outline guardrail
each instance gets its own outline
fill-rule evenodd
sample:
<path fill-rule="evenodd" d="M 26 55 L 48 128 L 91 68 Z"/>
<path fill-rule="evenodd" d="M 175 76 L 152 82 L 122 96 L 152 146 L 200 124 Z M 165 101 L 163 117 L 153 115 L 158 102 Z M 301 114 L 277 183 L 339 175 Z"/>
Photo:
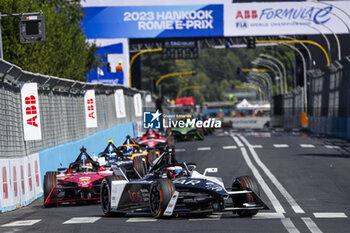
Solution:
<path fill-rule="evenodd" d="M 307 114 L 308 118 L 308 128 L 315 133 L 327 134 L 339 137 L 350 138 L 350 55 L 339 61 L 335 61 L 329 66 L 318 69 L 308 71 L 308 86 L 307 90 L 308 104 Z M 297 90 L 293 93 L 275 97 L 274 102 L 274 113 L 275 125 L 287 128 L 297 128 L 301 127 L 300 120 L 300 114 L 303 108 L 303 102 L 302 100 L 303 94 L 302 90 Z"/>

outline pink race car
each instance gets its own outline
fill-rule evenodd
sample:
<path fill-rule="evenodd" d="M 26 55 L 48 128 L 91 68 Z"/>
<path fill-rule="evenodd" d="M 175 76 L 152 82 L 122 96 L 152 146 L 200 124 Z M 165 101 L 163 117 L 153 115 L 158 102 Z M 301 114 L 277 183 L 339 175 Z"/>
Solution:
<path fill-rule="evenodd" d="M 97 202 L 100 198 L 100 188 L 102 180 L 107 176 L 113 175 L 113 171 L 109 171 L 102 167 L 88 155 L 84 147 L 80 149 L 81 152 L 75 161 L 69 165 L 68 169 L 58 169 L 58 172 L 46 172 L 44 179 L 44 206 L 47 207 L 55 206 L 59 203 L 68 202 L 75 202 L 90 201 Z M 60 174 L 58 173 L 64 171 Z"/>

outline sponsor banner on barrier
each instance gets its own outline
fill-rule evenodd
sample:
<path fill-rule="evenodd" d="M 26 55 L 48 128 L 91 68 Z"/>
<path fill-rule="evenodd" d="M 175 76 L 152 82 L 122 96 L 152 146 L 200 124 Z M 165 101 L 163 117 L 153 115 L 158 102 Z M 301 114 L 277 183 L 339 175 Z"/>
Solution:
<path fill-rule="evenodd" d="M 21 192 L 20 194 L 21 186 L 20 188 L 21 183 L 20 176 L 20 159 L 12 159 L 8 162 L 10 162 L 11 178 L 11 180 L 12 188 L 11 186 L 12 191 L 13 203 L 20 203 L 20 198 Z"/>
<path fill-rule="evenodd" d="M 85 112 L 85 116 L 86 128 L 92 128 L 97 127 L 97 114 L 96 109 L 95 90 L 87 90 L 84 96 Z"/>
<path fill-rule="evenodd" d="M 125 118 L 126 116 L 125 104 L 124 93 L 123 89 L 119 89 L 115 91 L 115 102 L 116 114 L 117 118 Z"/>
<path fill-rule="evenodd" d="M 347 18 L 343 11 L 350 12 L 350 1 L 338 1 L 330 2 L 333 6 L 322 3 L 305 1 L 303 2 L 249 3 L 232 4 L 224 6 L 224 36 L 240 36 L 277 35 L 290 35 L 303 34 L 303 35 L 324 33 L 329 34 L 333 33 L 340 34 L 349 33 L 347 27 L 350 27 L 350 22 Z M 332 28 L 331 32 L 328 28 Z"/>
<path fill-rule="evenodd" d="M 223 36 L 223 4 L 216 5 L 214 4 L 204 5 L 181 5 L 177 3 L 173 5 L 167 5 L 149 6 L 147 2 L 138 2 L 142 5 L 134 6 L 128 6 L 127 3 L 131 1 L 117 1 L 122 6 L 96 7 L 84 7 L 84 12 L 86 15 L 83 20 L 83 26 L 85 34 L 88 39 L 105 38 L 162 38 L 185 37 L 208 37 Z"/>
<path fill-rule="evenodd" d="M 42 140 L 41 129 L 40 117 L 39 104 L 39 100 L 37 88 L 37 83 L 26 83 L 21 85 L 21 94 L 22 114 L 23 120 L 24 138 L 26 141 L 31 140 Z"/>
<path fill-rule="evenodd" d="M 29 156 L 21 158 L 9 159 L 0 159 L 0 211 L 6 211 L 14 209 L 19 206 L 23 206 L 28 204 L 37 196 L 42 193 L 39 154 L 34 154 Z"/>
<path fill-rule="evenodd" d="M 136 94 L 133 96 L 134 102 L 135 116 L 137 117 L 141 117 L 142 115 L 142 103 L 141 94 L 137 93 L 139 94 Z"/>
<path fill-rule="evenodd" d="M 0 159 L 0 192 L 1 208 L 7 207 L 11 205 L 12 203 L 12 194 L 10 184 L 11 186 L 10 177 L 9 160 L 7 159 Z"/>

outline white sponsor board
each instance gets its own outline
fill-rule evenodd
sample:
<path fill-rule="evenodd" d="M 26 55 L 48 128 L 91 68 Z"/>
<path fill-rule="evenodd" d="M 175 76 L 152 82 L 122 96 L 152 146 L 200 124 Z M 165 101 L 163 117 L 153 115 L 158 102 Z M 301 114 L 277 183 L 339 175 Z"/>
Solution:
<path fill-rule="evenodd" d="M 228 4 L 224 6 L 224 36 L 241 36 L 274 35 L 319 34 L 319 30 L 327 35 L 333 33 L 327 27 L 331 29 L 334 33 L 341 34 L 349 33 L 347 26 L 350 27 L 350 20 L 339 8 L 346 12 L 350 12 L 350 1 L 344 1 L 330 2 L 333 6 L 315 2 L 307 2 L 292 2 L 260 3 Z"/>
<path fill-rule="evenodd" d="M 26 141 L 31 140 L 42 140 L 41 129 L 40 117 L 39 104 L 39 100 L 37 88 L 37 83 L 26 83 L 21 85 L 21 96 L 22 112 L 23 122 L 24 134 L 24 138 Z"/>
<path fill-rule="evenodd" d="M 95 90 L 87 90 L 84 97 L 85 111 L 85 116 L 86 128 L 92 128 L 97 127 L 97 118 L 96 105 L 95 94 Z"/>
<path fill-rule="evenodd" d="M 125 102 L 123 89 L 119 89 L 115 91 L 115 102 L 116 114 L 117 118 L 124 118 L 126 117 Z"/>
<path fill-rule="evenodd" d="M 23 206 L 28 204 L 37 196 L 42 193 L 41 180 L 40 170 L 39 155 L 37 154 L 33 154 L 26 157 L 11 159 L 0 159 L 0 212 L 3 212 L 14 209 L 19 206 Z"/>
<path fill-rule="evenodd" d="M 267 127 L 267 123 L 270 122 L 270 117 L 226 117 L 225 116 L 224 121 L 231 121 L 232 123 L 232 127 L 235 128 L 255 129 L 257 129 Z"/>
<path fill-rule="evenodd" d="M 135 94 L 133 97 L 134 99 L 134 103 L 135 115 L 137 117 L 141 117 L 142 115 L 142 103 L 141 94 L 137 93 L 139 94 Z"/>

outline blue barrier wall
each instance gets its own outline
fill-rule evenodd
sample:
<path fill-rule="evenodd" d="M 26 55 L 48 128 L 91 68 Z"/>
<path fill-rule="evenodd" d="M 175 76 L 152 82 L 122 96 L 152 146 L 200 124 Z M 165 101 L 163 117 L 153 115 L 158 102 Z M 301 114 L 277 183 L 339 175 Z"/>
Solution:
<path fill-rule="evenodd" d="M 88 137 L 75 141 L 59 145 L 39 152 L 40 166 L 41 177 L 42 179 L 47 171 L 57 171 L 57 168 L 64 167 L 64 168 L 68 167 L 69 163 L 73 162 L 80 153 L 80 149 L 83 145 L 87 149 L 87 153 L 92 157 L 94 152 L 96 156 L 106 148 L 108 140 L 112 139 L 117 146 L 124 142 L 126 136 L 129 135 L 134 138 L 133 122 L 129 122 L 127 123 L 122 123 L 108 129 L 100 131 Z"/>

